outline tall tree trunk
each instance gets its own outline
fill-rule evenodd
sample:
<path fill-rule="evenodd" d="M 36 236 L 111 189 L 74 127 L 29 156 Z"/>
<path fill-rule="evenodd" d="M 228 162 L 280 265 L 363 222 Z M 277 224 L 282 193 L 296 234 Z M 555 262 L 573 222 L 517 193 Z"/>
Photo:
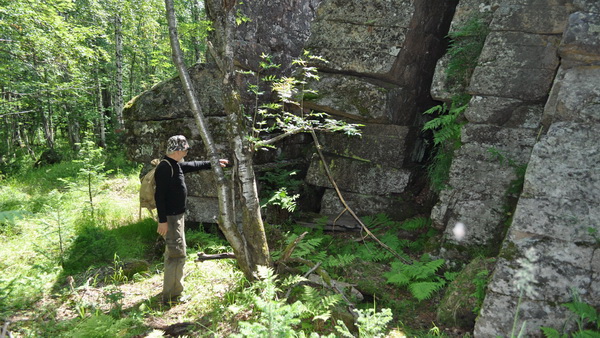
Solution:
<path fill-rule="evenodd" d="M 98 125 L 100 141 L 100 146 L 106 149 L 106 139 L 105 116 L 105 109 L 103 104 L 103 100 L 102 81 L 99 75 L 99 71 L 97 71 L 98 76 L 97 77 L 97 97 L 98 119 Z"/>
<path fill-rule="evenodd" d="M 262 219 L 253 163 L 253 149 L 247 140 L 247 128 L 245 122 L 244 109 L 239 90 L 235 85 L 234 53 L 232 43 L 234 37 L 235 15 L 233 8 L 236 2 L 231 0 L 228 4 L 224 1 L 218 3 L 218 11 L 222 26 L 222 30 L 217 29 L 217 34 L 222 33 L 222 52 L 221 59 L 216 62 L 222 66 L 221 70 L 223 74 L 223 86 L 222 90 L 225 111 L 232 123 L 229 136 L 232 141 L 236 163 L 238 184 L 241 191 L 242 226 L 243 232 L 254 268 L 259 265 L 267 266 L 271 264 L 270 255 Z"/>
<path fill-rule="evenodd" d="M 116 73 L 115 86 L 116 84 L 115 103 L 115 112 L 117 120 L 117 129 L 122 130 L 124 129 L 123 111 L 124 102 L 123 104 L 123 63 L 122 20 L 120 14 L 116 13 L 115 16 L 115 51 Z"/>
<path fill-rule="evenodd" d="M 46 144 L 48 148 L 53 149 L 54 147 L 54 136 L 52 130 L 52 116 L 51 107 L 49 103 L 45 108 L 44 105 L 41 101 L 40 107 L 41 109 L 40 116 L 42 124 L 42 128 Z"/>
<path fill-rule="evenodd" d="M 63 104 L 63 108 L 67 117 L 67 130 L 70 144 L 72 149 L 77 152 L 79 151 L 81 142 L 80 137 L 80 126 L 79 122 L 75 116 L 70 111 L 69 105 L 68 107 L 67 103 Z"/>
<path fill-rule="evenodd" d="M 244 220 L 241 232 L 237 226 L 235 214 L 229 189 L 222 169 L 219 165 L 219 156 L 200 105 L 195 95 L 195 91 L 186 67 L 180 46 L 177 31 L 173 0 L 165 0 L 173 60 L 176 67 L 203 141 L 208 151 L 213 170 L 216 176 L 218 191 L 220 213 L 219 218 L 219 225 L 232 247 L 240 267 L 247 279 L 254 279 L 254 273 L 259 265 L 270 265 L 270 260 L 267 242 L 258 206 L 258 200 L 251 162 L 251 158 L 246 156 L 247 150 L 242 149 L 243 145 L 236 113 L 239 109 L 239 95 L 234 91 L 224 92 L 225 108 L 232 125 L 232 138 L 236 140 L 235 148 L 235 155 L 237 175 L 241 180 L 243 202 L 241 206 Z M 246 220 L 252 220 L 252 224 L 246 224 Z"/>

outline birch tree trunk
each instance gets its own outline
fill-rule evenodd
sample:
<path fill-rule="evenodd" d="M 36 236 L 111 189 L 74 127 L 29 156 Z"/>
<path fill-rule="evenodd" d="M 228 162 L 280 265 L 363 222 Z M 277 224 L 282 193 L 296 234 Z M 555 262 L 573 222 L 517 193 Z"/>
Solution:
<path fill-rule="evenodd" d="M 98 124 L 100 143 L 100 147 L 106 148 L 106 136 L 105 115 L 105 109 L 103 103 L 102 86 L 102 82 L 99 71 L 97 71 L 97 98 L 98 120 Z"/>
<path fill-rule="evenodd" d="M 243 233 L 247 243 L 248 251 L 252 253 L 253 264 L 255 267 L 259 265 L 267 266 L 271 265 L 270 255 L 263 224 L 253 163 L 253 148 L 246 139 L 247 133 L 244 114 L 244 109 L 239 90 L 235 85 L 234 52 L 232 46 L 232 42 L 234 38 L 235 16 L 234 7 L 237 1 L 216 1 L 211 5 L 218 6 L 213 8 L 221 21 L 215 22 L 215 26 L 222 26 L 216 29 L 216 34 L 222 33 L 223 37 L 219 39 L 222 43 L 222 51 L 221 60 L 215 60 L 220 64 L 223 75 L 223 86 L 222 90 L 225 112 L 231 122 L 229 136 L 233 147 L 236 164 L 238 182 L 236 182 L 240 190 L 241 201 Z"/>
<path fill-rule="evenodd" d="M 122 19 L 119 13 L 118 13 L 118 5 L 115 9 L 115 51 L 116 73 L 115 86 L 116 84 L 115 103 L 115 112 L 117 119 L 117 129 L 122 130 L 124 129 L 123 111 L 124 102 L 123 95 L 123 48 Z"/>
<path fill-rule="evenodd" d="M 258 265 L 270 265 L 270 259 L 268 247 L 260 212 L 251 156 L 248 156 L 249 149 L 244 143 L 240 127 L 241 123 L 238 114 L 240 107 L 240 101 L 238 93 L 232 87 L 228 72 L 224 72 L 224 86 L 223 93 L 225 110 L 231 124 L 230 136 L 234 143 L 235 176 L 239 179 L 239 187 L 241 187 L 243 225 L 241 229 L 237 227 L 231 192 L 228 186 L 222 169 L 218 163 L 219 158 L 216 147 L 199 103 L 195 95 L 194 87 L 186 68 L 178 37 L 174 9 L 173 0 L 165 0 L 173 60 L 177 69 L 185 92 L 203 141 L 208 151 L 213 171 L 216 177 L 220 211 L 219 220 L 219 226 L 231 245 L 240 267 L 248 279 L 252 280 Z M 233 63 L 231 59 L 231 69 L 233 71 Z"/>

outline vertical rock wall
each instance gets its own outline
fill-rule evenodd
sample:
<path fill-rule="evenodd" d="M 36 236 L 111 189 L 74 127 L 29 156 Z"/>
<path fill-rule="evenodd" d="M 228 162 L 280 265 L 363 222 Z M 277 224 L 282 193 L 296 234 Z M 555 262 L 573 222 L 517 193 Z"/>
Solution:
<path fill-rule="evenodd" d="M 495 249 L 502 238 L 513 206 L 508 191 L 512 181 L 518 180 L 515 168 L 527 164 L 534 144 L 540 133 L 543 108 L 559 64 L 557 51 L 570 7 L 563 1 L 542 2 L 534 0 L 479 3 L 470 1 L 461 2 L 455 21 L 464 22 L 475 14 L 484 14 L 491 18 L 489 25 L 490 31 L 467 89 L 473 97 L 464 115 L 467 121 L 462 131 L 462 146 L 458 151 L 452 164 L 449 184 L 451 188 L 443 191 L 432 213 L 432 219 L 436 225 L 447 228 L 445 256 L 450 258 L 460 254 L 459 250 L 464 245 L 486 251 Z M 452 236 L 452 228 L 458 221 L 466 225 L 466 237 L 459 242 Z M 562 16 L 562 24 L 545 18 Z M 439 63 L 437 72 L 444 72 L 443 63 Z"/>
<path fill-rule="evenodd" d="M 565 16 L 562 22 L 566 25 L 558 50 L 560 64 L 541 118 L 546 132 L 534 146 L 526 173 L 523 191 L 518 202 L 513 221 L 503 245 L 475 331 L 475 337 L 489 337 L 509 334 L 515 312 L 519 311 L 519 327 L 523 321 L 527 321 L 526 336 L 541 336 L 540 327 L 545 326 L 559 329 L 576 327 L 571 315 L 561 304 L 572 301 L 574 294 L 580 295 L 582 301 L 596 307 L 600 305 L 600 131 L 600 16 L 597 2 L 575 1 L 574 13 Z M 514 285 L 528 273 L 531 280 L 517 310 L 519 292 Z M 522 260 L 520 265 L 515 259 L 527 259 L 533 264 L 530 270 Z"/>
<path fill-rule="evenodd" d="M 281 73 L 287 75 L 291 61 L 306 48 L 328 60 L 327 64 L 319 64 L 322 80 L 311 85 L 320 95 L 306 106 L 353 122 L 366 124 L 361 139 L 332 134 L 320 136 L 335 178 L 351 206 L 361 215 L 383 212 L 399 218 L 404 218 L 423 211 L 413 197 L 419 191 L 416 182 L 421 175 L 415 168 L 424 155 L 410 156 L 419 145 L 418 138 L 420 113 L 432 104 L 429 89 L 436 60 L 443 54 L 445 47 L 444 39 L 457 1 L 401 0 L 347 1 L 331 0 L 296 0 L 292 1 L 255 1 L 242 4 L 238 9 L 251 20 L 237 27 L 235 42 L 236 64 L 241 69 L 256 69 L 262 53 L 272 55 L 276 63 L 282 64 Z M 132 159 L 145 163 L 162 154 L 166 138 L 176 132 L 189 136 L 195 149 L 188 157 L 196 158 L 204 156 L 202 143 L 196 132 L 191 114 L 177 78 L 159 85 L 130 102 L 125 112 Z M 195 65 L 191 70 L 204 111 L 211 118 L 225 157 L 227 143 L 223 133 L 222 106 L 217 72 L 209 65 Z M 208 173 L 199 173 L 190 178 L 190 220 L 207 222 L 212 220 L 216 205 Z M 309 165 L 306 182 L 318 191 L 326 190 L 318 208 L 322 214 L 336 215 L 343 211 L 318 160 L 308 158 Z M 260 152 L 256 160 L 262 162 L 274 160 L 280 151 Z M 298 137 L 299 147 L 306 147 L 306 138 Z M 239 86 L 243 92 L 247 86 L 241 76 Z M 288 142 L 284 147 L 284 152 L 296 146 Z M 210 16 L 210 2 L 206 4 Z"/>
<path fill-rule="evenodd" d="M 418 0 L 380 0 L 368 1 L 326 0 L 321 3 L 306 48 L 330 61 L 319 65 L 322 80 L 314 85 L 320 94 L 308 106 L 365 125 L 362 138 L 349 138 L 343 135 L 321 135 L 321 141 L 328 158 L 328 165 L 349 206 L 360 215 L 384 212 L 395 218 L 407 218 L 418 212 L 420 207 L 415 198 L 419 191 L 416 183 L 423 173 L 415 171 L 416 163 L 423 159 L 419 155 L 411 156 L 419 146 L 418 139 L 420 113 L 432 105 L 429 90 L 436 60 L 442 55 L 446 46 L 444 40 L 456 2 L 451 1 L 437 2 Z M 336 216 L 344 210 L 325 174 L 319 159 L 315 157 L 311 162 L 306 181 L 310 184 L 326 188 L 321 205 L 321 214 Z"/>
<path fill-rule="evenodd" d="M 455 156 L 451 169 L 450 190 L 443 191 L 431 217 L 437 225 L 446 228 L 443 255 L 447 258 L 466 258 L 475 253 L 492 254 L 502 247 L 474 333 L 476 337 L 509 336 L 513 327 L 514 314 L 519 310 L 518 332 L 523 321 L 527 321 L 525 336 L 541 336 L 540 326 L 572 327 L 567 310 L 561 304 L 572 300 L 573 292 L 580 294 L 583 301 L 595 306 L 600 304 L 598 269 L 600 265 L 598 234 L 600 230 L 600 195 L 600 154 L 598 126 L 600 93 L 598 89 L 600 78 L 600 29 L 597 2 L 556 0 L 550 1 L 476 1 L 462 0 L 457 8 L 452 30 L 475 14 L 489 11 L 489 33 L 467 90 L 473 97 L 465 114 L 467 122 L 462 131 L 462 146 Z M 444 82 L 444 58 L 438 64 L 432 92 L 437 99 L 448 100 L 451 94 Z M 452 231 L 457 221 L 466 224 L 465 238 L 455 238 Z M 525 168 L 524 187 L 520 196 L 510 191 L 522 178 L 516 175 Z M 525 290 L 518 310 L 517 306 L 521 289 Z"/>

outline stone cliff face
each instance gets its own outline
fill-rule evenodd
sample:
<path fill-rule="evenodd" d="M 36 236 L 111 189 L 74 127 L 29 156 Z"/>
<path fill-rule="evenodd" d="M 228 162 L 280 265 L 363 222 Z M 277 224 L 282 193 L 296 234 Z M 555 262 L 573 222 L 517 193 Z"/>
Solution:
<path fill-rule="evenodd" d="M 557 1 L 541 8 L 535 0 L 520 6 L 508 5 L 498 14 L 519 13 L 516 19 L 497 18 L 498 28 L 511 24 L 506 28 L 519 27 L 527 36 L 536 31 L 528 27 L 529 22 L 539 22 L 548 17 L 555 18 L 552 24 L 538 33 L 552 40 L 554 61 L 542 54 L 532 57 L 532 63 L 542 67 L 556 64 L 558 69 L 543 76 L 544 81 L 535 84 L 541 89 L 551 88 L 544 96 L 539 96 L 543 104 L 539 117 L 542 132 L 531 149 L 523 189 L 515 209 L 514 216 L 501 250 L 496 269 L 490 284 L 480 317 L 475 328 L 475 335 L 485 337 L 508 333 L 507 328 L 512 326 L 512 315 L 517 309 L 518 293 L 513 286 L 525 268 L 514 263 L 517 257 L 529 256 L 533 264 L 531 290 L 523 294 L 520 307 L 520 318 L 527 321 L 527 335 L 540 335 L 539 326 L 559 327 L 565 323 L 572 327 L 575 323 L 565 321 L 569 316 L 560 304 L 571 301 L 574 293 L 579 294 L 582 301 L 597 307 L 600 305 L 600 257 L 598 235 L 600 228 L 600 134 L 598 130 L 600 118 L 600 17 L 596 1 Z"/>
<path fill-rule="evenodd" d="M 476 251 L 499 256 L 474 333 L 478 338 L 510 334 L 517 309 L 520 321 L 527 320 L 527 335 L 540 335 L 539 326 L 562 327 L 569 315 L 561 304 L 571 300 L 572 292 L 578 292 L 584 302 L 600 306 L 600 243 L 600 23 L 600 4 L 594 0 L 472 0 L 450 1 L 412 0 L 292 0 L 257 0 L 240 7 L 254 21 L 239 26 L 236 36 L 236 60 L 241 68 L 254 68 L 261 53 L 273 54 L 285 74 L 291 60 L 307 48 L 330 61 L 319 65 L 323 80 L 314 85 L 320 94 L 309 106 L 355 123 L 365 123 L 362 139 L 332 134 L 319 135 L 331 169 L 350 206 L 362 215 L 385 212 L 398 219 L 429 211 L 431 206 L 422 200 L 426 141 L 420 131 L 425 120 L 421 113 L 438 102 L 448 102 L 453 94 L 444 73 L 447 64 L 445 36 L 476 15 L 490 29 L 465 91 L 473 96 L 463 116 L 467 123 L 462 128 L 461 148 L 456 152 L 451 168 L 449 188 L 441 193 L 430 214 L 435 226 L 446 230 L 441 254 L 451 262 L 468 260 Z M 189 136 L 195 149 L 191 157 L 203 157 L 202 145 L 177 78 L 158 85 L 131 102 L 125 112 L 131 159 L 145 163 L 162 154 L 167 137 L 178 132 Z M 343 210 L 323 172 L 322 164 L 297 149 L 311 149 L 305 138 L 298 137 L 284 144 L 281 151 L 258 155 L 257 161 L 265 164 L 281 154 L 305 166 L 307 184 L 323 194 L 315 194 L 320 214 L 337 216 Z M 225 145 L 219 80 L 210 65 L 195 65 L 191 70 L 201 102 L 217 136 Z M 190 178 L 190 220 L 212 222 L 217 207 L 208 172 Z M 520 293 L 514 283 L 522 276 L 524 259 L 533 260 L 533 281 L 516 309 Z M 466 236 L 457 240 L 451 232 L 457 221 L 466 225 Z"/>

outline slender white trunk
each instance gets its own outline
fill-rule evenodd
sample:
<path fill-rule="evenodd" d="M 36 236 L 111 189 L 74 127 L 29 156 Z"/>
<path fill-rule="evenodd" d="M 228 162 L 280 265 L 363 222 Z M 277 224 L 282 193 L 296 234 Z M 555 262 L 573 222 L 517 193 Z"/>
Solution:
<path fill-rule="evenodd" d="M 123 130 L 124 126 L 123 113 L 123 105 L 124 107 L 123 98 L 123 63 L 122 18 L 117 12 L 115 15 L 115 48 L 116 70 L 116 74 L 115 83 L 116 87 L 115 100 L 115 112 L 117 119 L 117 125 L 118 129 Z"/>
<path fill-rule="evenodd" d="M 216 177 L 220 211 L 219 220 L 219 226 L 232 247 L 240 267 L 247 279 L 254 279 L 253 274 L 256 270 L 256 262 L 268 261 L 268 248 L 266 244 L 266 239 L 261 243 L 255 243 L 248 240 L 256 238 L 250 225 L 244 224 L 242 228 L 243 233 L 237 228 L 235 213 L 233 209 L 231 195 L 222 169 L 219 164 L 219 158 L 217 150 L 200 105 L 195 95 L 194 87 L 184 62 L 183 54 L 179 44 L 173 0 L 165 0 L 170 39 L 172 50 L 172 56 L 189 103 L 203 141 L 208 151 L 213 171 Z M 247 165 L 248 159 L 242 154 L 238 157 L 239 149 L 235 149 L 236 167 L 241 164 L 244 172 L 253 168 Z M 257 247 L 266 248 L 266 259 L 257 254 L 253 249 Z M 235 103 L 237 97 L 234 92 L 229 98 Z M 242 140 L 239 134 L 233 133 L 235 139 Z M 224 104 L 227 112 L 231 101 Z M 235 120 L 231 122 L 237 132 Z M 247 178 L 248 174 L 242 173 Z M 264 239 L 264 228 L 262 234 Z"/>

